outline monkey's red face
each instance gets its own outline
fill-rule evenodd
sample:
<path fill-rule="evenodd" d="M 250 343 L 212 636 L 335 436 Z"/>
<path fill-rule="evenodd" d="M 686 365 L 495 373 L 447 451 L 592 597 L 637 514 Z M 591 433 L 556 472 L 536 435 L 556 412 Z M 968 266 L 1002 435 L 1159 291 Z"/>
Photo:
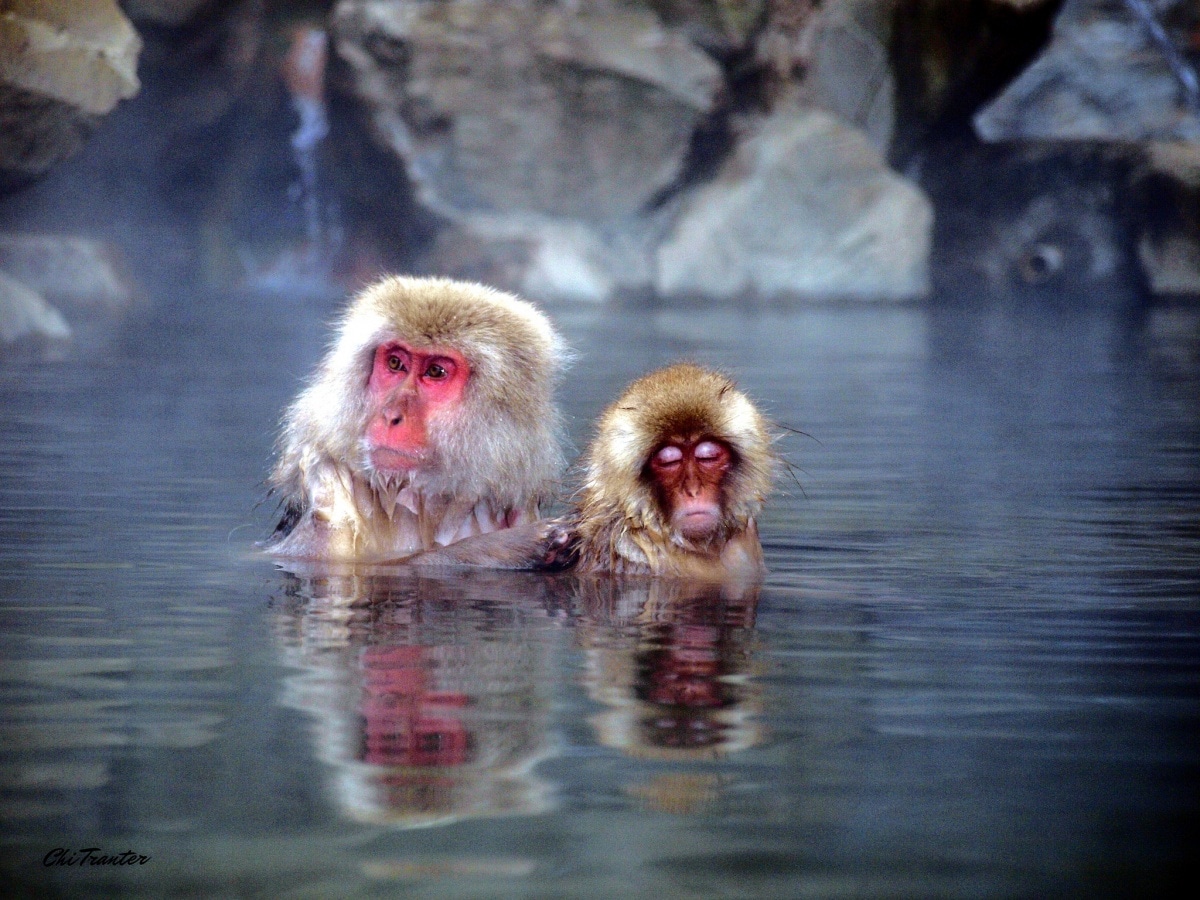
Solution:
<path fill-rule="evenodd" d="M 431 420 L 458 405 L 470 376 L 469 364 L 459 353 L 449 349 L 415 350 L 400 342 L 387 342 L 376 349 L 367 389 L 372 411 L 366 430 L 366 437 L 372 464 L 377 470 L 395 472 L 415 470 L 430 462 L 429 431 Z"/>
<path fill-rule="evenodd" d="M 691 440 L 668 442 L 657 450 L 650 461 L 650 472 L 658 498 L 674 530 L 689 540 L 702 541 L 714 536 L 721 525 L 723 483 L 734 462 L 733 454 L 725 444 L 708 437 L 702 437 Z"/>

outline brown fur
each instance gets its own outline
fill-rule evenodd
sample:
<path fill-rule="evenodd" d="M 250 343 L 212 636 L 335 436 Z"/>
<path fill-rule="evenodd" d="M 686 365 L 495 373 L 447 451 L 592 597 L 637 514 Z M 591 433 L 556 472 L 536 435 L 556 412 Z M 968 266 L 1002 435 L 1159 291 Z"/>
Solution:
<path fill-rule="evenodd" d="M 755 521 L 771 485 L 777 463 L 770 426 L 752 404 L 725 375 L 689 363 L 658 370 L 635 381 L 601 416 L 594 439 L 585 457 L 586 473 L 578 510 L 579 569 L 583 571 L 717 578 L 760 575 L 765 569 Z M 730 447 L 736 457 L 723 486 L 722 522 L 716 537 L 702 545 L 693 543 L 674 530 L 655 495 L 647 470 L 650 458 L 668 439 L 687 439 L 700 436 L 718 439 Z"/>

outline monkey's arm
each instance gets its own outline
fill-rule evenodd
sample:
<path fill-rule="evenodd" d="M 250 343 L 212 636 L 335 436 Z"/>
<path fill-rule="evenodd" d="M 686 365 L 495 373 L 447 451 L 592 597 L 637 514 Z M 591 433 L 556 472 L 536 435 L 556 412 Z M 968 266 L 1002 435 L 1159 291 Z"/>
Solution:
<path fill-rule="evenodd" d="M 572 567 L 578 558 L 578 533 L 574 522 L 567 519 L 546 519 L 538 522 L 504 529 L 467 538 L 444 547 L 422 552 L 393 562 L 422 567 L 458 567 L 465 566 L 486 568 L 549 571 L 561 571 Z"/>

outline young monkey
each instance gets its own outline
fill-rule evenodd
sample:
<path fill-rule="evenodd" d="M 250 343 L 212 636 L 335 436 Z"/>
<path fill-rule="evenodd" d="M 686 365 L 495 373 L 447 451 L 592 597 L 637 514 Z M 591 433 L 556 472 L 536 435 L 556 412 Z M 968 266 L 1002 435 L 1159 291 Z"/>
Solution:
<path fill-rule="evenodd" d="M 602 415 L 585 459 L 586 472 L 577 513 L 578 571 L 665 575 L 710 579 L 757 577 L 766 571 L 755 519 L 770 488 L 778 459 L 772 448 L 773 437 L 769 425 L 748 398 L 725 375 L 691 364 L 678 364 L 636 379 Z"/>
<path fill-rule="evenodd" d="M 563 468 L 560 417 L 551 393 L 568 352 L 544 315 L 524 300 L 480 285 L 435 278 L 388 277 L 364 290 L 353 300 L 338 325 L 336 337 L 314 378 L 286 411 L 271 485 L 284 496 L 282 517 L 266 549 L 280 556 L 314 559 L 387 561 L 454 544 L 466 538 L 534 523 Z M 461 557 L 466 563 L 490 564 L 486 544 L 477 561 L 470 553 Z"/>

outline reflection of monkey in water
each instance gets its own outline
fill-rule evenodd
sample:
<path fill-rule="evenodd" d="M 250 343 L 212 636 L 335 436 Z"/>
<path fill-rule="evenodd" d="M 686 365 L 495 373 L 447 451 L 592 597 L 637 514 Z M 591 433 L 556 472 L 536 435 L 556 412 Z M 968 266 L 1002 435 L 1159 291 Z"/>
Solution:
<path fill-rule="evenodd" d="M 592 720 L 602 742 L 636 756 L 681 760 L 713 759 L 755 745 L 761 738 L 761 729 L 752 719 L 759 707 L 758 690 L 749 679 L 757 587 L 692 583 L 676 580 L 661 581 L 589 579 L 580 582 L 583 611 L 578 628 L 590 661 L 585 681 L 591 695 L 609 708 Z"/>
<path fill-rule="evenodd" d="M 363 695 L 360 705 L 363 727 L 362 761 L 379 765 L 420 767 L 435 766 L 462 766 L 470 760 L 472 739 L 458 712 L 469 704 L 470 698 L 465 692 L 438 690 L 429 683 L 432 657 L 424 646 L 366 646 L 360 657 Z"/>
<path fill-rule="evenodd" d="M 640 720 L 640 738 L 649 746 L 685 749 L 711 747 L 718 748 L 727 742 L 728 724 L 709 714 L 733 705 L 739 688 L 723 679 L 729 674 L 723 658 L 722 634 L 713 626 L 679 624 L 647 628 L 643 634 L 644 646 L 635 652 L 636 670 L 634 694 L 637 699 L 651 706 Z"/>
<path fill-rule="evenodd" d="M 554 751 L 549 735 L 550 700 L 549 645 L 542 628 L 556 629 L 559 620 L 551 612 L 559 602 L 550 579 L 530 574 L 473 572 L 442 580 L 421 575 L 337 574 L 322 564 L 312 575 L 290 578 L 286 593 L 272 604 L 276 651 L 294 673 L 285 679 L 284 703 L 306 712 L 321 774 L 341 812 L 357 821 L 422 826 L 466 818 L 543 812 L 551 805 L 550 786 L 534 774 L 535 765 Z M 514 615 L 523 620 L 523 630 L 510 627 Z"/>

